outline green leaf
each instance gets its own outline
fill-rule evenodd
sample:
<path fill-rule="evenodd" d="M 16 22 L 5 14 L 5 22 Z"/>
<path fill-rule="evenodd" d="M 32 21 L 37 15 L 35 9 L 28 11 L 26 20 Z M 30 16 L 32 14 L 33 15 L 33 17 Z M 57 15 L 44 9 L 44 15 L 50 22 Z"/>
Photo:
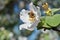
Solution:
<path fill-rule="evenodd" d="M 60 15 L 60 14 L 57 14 L 53 16 L 46 16 L 46 18 L 45 22 L 50 25 L 54 27 L 60 24 L 60 17 L 59 19 Z"/>
<path fill-rule="evenodd" d="M 51 9 L 51 10 L 53 14 L 59 10 L 60 10 L 60 8 L 55 8 Z"/>

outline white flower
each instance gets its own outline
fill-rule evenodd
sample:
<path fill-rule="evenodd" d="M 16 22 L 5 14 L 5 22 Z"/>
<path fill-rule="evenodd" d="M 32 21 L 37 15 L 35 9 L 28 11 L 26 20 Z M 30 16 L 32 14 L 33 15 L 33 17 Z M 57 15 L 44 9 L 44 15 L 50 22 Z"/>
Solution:
<path fill-rule="evenodd" d="M 3 31 L 6 29 L 3 27 L 1 27 L 0 30 Z"/>
<path fill-rule="evenodd" d="M 20 37 L 19 35 L 18 40 L 27 40 L 27 37 L 21 36 Z"/>
<path fill-rule="evenodd" d="M 35 29 L 33 28 L 36 28 L 37 24 L 40 22 L 40 14 L 41 16 L 39 8 L 34 6 L 32 2 L 29 6 L 30 6 L 30 10 L 34 13 L 35 17 L 35 19 L 32 23 L 29 19 L 29 15 L 28 14 L 30 11 L 23 9 L 20 13 L 20 19 L 25 23 L 19 26 L 20 30 L 26 29 L 31 31 Z"/>
<path fill-rule="evenodd" d="M 13 33 L 11 31 L 9 34 L 10 39 L 11 38 L 13 37 Z"/>

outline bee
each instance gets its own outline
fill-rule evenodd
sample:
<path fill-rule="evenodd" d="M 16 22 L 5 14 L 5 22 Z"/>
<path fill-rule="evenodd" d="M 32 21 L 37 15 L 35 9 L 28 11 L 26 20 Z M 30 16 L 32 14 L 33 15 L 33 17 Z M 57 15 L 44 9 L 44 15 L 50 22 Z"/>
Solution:
<path fill-rule="evenodd" d="M 44 10 L 46 15 L 50 16 L 51 14 L 52 13 L 50 8 L 49 7 L 48 3 L 43 3 L 42 6 Z"/>

